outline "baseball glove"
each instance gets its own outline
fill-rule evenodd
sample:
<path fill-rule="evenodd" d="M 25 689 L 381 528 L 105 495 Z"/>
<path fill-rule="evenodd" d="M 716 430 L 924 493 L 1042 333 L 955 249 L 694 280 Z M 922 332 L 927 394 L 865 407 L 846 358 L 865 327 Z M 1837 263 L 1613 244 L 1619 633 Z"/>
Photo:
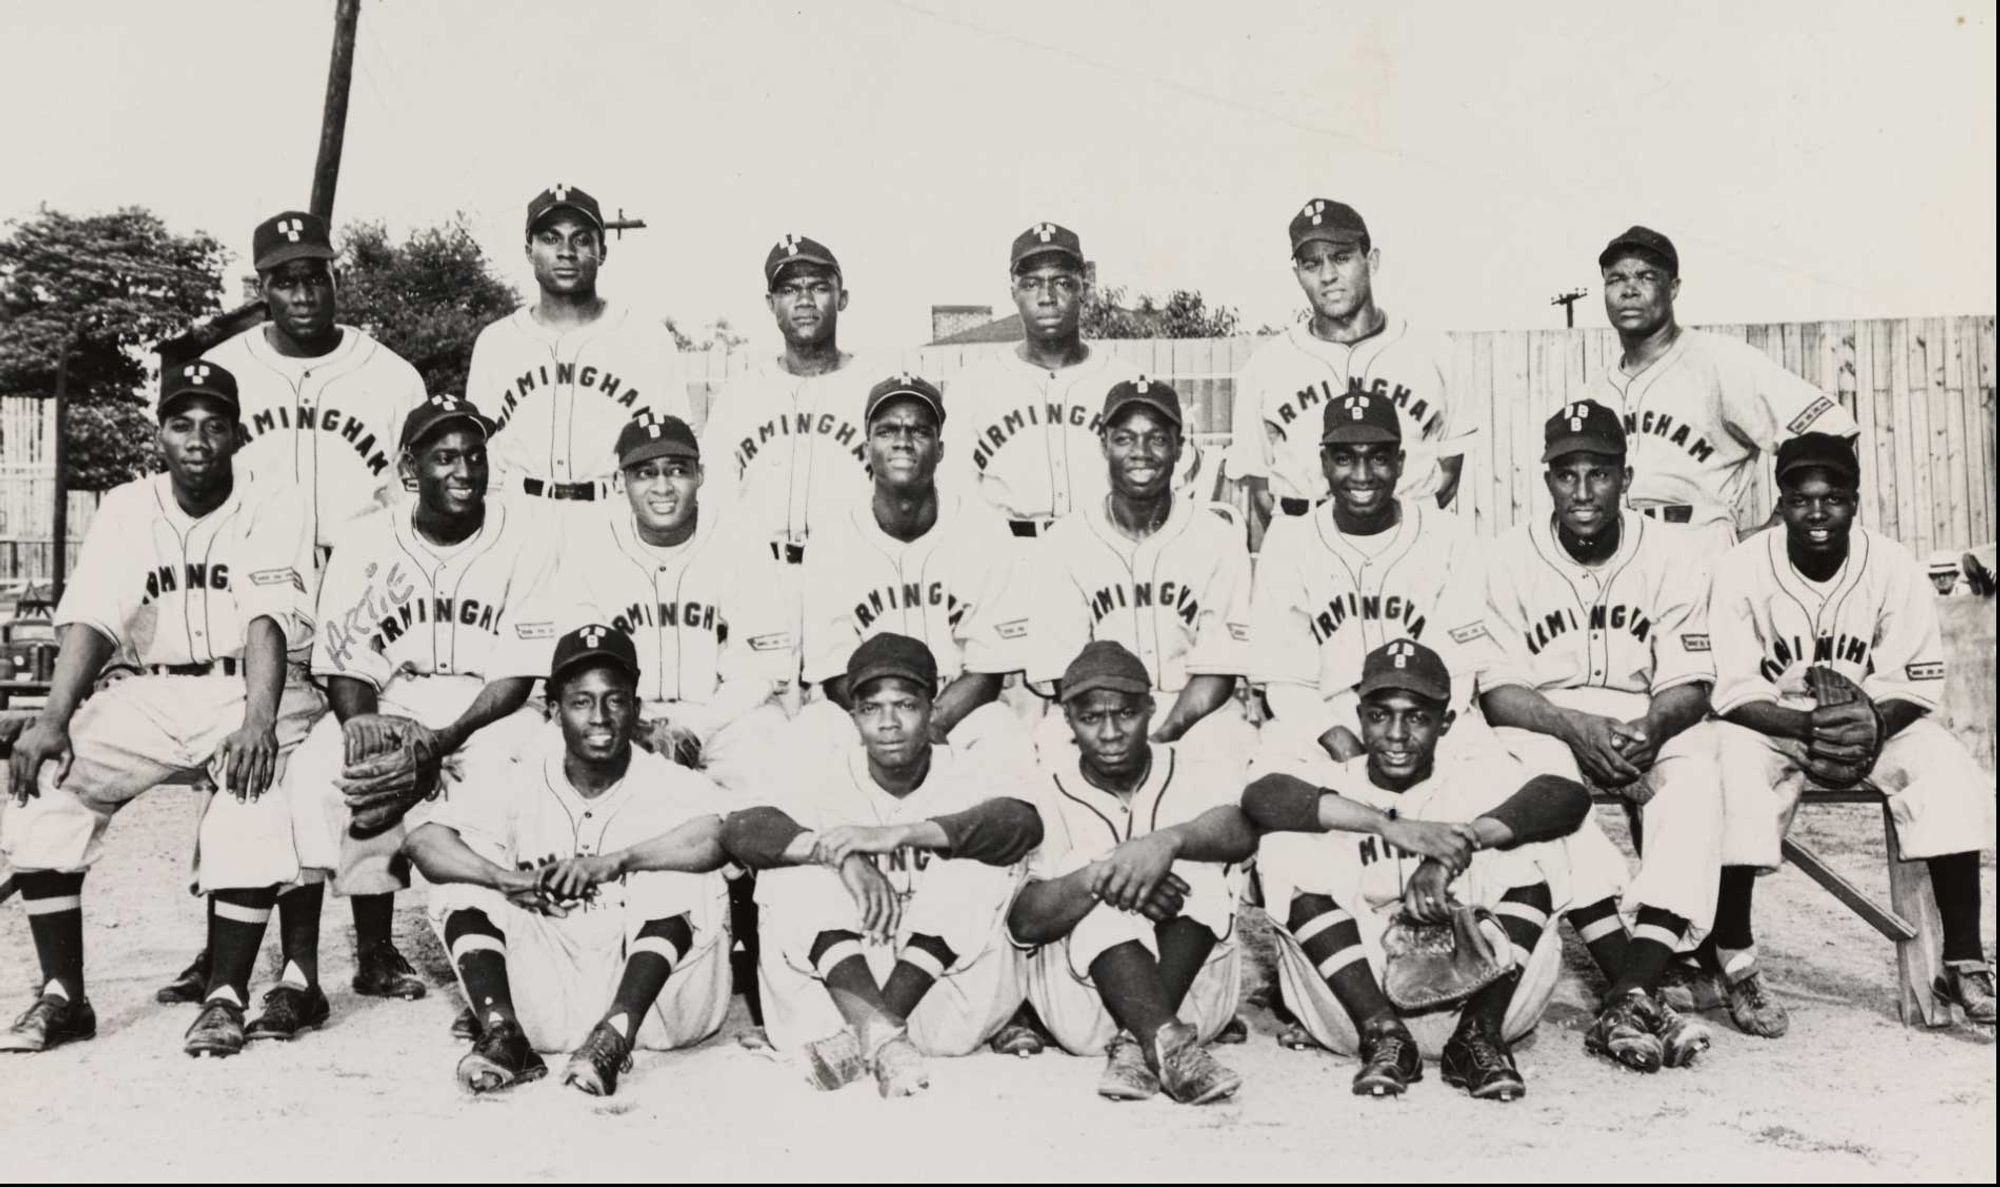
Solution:
<path fill-rule="evenodd" d="M 342 789 L 350 812 L 349 834 L 358 839 L 371 838 L 395 826 L 419 802 L 435 796 L 441 783 L 443 763 L 435 733 L 412 719 L 389 715 L 369 715 L 354 719 L 379 747 L 348 765 L 336 783 Z"/>
<path fill-rule="evenodd" d="M 1806 683 L 1817 704 L 1812 711 L 1812 736 L 1807 745 L 1806 772 L 1816 785 L 1834 789 L 1850 788 L 1864 779 L 1874 767 L 1886 734 L 1882 715 L 1871 699 L 1850 679 L 1831 667 L 1815 666 L 1806 670 Z"/>
<path fill-rule="evenodd" d="M 1400 913 L 1384 933 L 1382 944 L 1386 959 L 1384 989 L 1391 1003 L 1401 1011 L 1425 1011 L 1457 1003 L 1509 973 L 1513 966 L 1511 954 L 1497 945 L 1494 938 L 1506 935 L 1492 912 L 1482 907 L 1455 905 L 1447 922 L 1433 924 L 1418 922 Z"/>

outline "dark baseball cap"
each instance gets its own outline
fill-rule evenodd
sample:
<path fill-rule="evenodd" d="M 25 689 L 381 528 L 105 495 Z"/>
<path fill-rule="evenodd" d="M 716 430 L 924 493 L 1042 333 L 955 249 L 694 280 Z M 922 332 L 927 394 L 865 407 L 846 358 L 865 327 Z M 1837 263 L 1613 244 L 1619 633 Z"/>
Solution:
<path fill-rule="evenodd" d="M 1321 240 L 1345 246 L 1357 245 L 1369 239 L 1368 230 L 1360 214 L 1349 205 L 1330 199 L 1317 198 L 1308 202 L 1291 221 L 1289 228 L 1291 246 L 1294 254 L 1307 242 Z"/>
<path fill-rule="evenodd" d="M 432 396 L 411 410 L 404 419 L 398 443 L 402 449 L 409 450 L 429 438 L 446 425 L 455 422 L 462 422 L 478 427 L 482 438 L 490 438 L 496 426 L 469 401 L 446 395 Z"/>
<path fill-rule="evenodd" d="M 1618 257 L 1636 252 L 1656 257 L 1665 263 L 1671 273 L 1678 276 L 1679 264 L 1677 251 L 1667 236 L 1644 226 L 1634 225 L 1611 240 L 1598 257 L 1599 268 L 1607 267 Z"/>
<path fill-rule="evenodd" d="M 1010 253 L 1010 271 L 1019 271 L 1028 260 L 1045 256 L 1059 256 L 1081 268 L 1085 263 L 1079 237 L 1075 232 L 1056 224 L 1044 221 L 1030 227 L 1014 239 Z"/>
<path fill-rule="evenodd" d="M 940 426 L 944 423 L 945 413 L 942 393 L 936 386 L 924 379 L 906 371 L 878 382 L 868 393 L 864 413 L 864 423 L 872 422 L 877 412 L 886 403 L 897 398 L 912 398 L 922 401 L 931 407 Z"/>
<path fill-rule="evenodd" d="M 1545 422 L 1545 448 L 1541 460 L 1547 464 L 1566 454 L 1578 452 L 1623 457 L 1627 451 L 1623 428 L 1618 413 L 1590 399 L 1569 403 Z"/>
<path fill-rule="evenodd" d="M 225 405 L 233 417 L 240 419 L 241 412 L 237 381 L 230 371 L 218 364 L 198 359 L 168 369 L 162 376 L 160 397 L 157 409 L 159 420 L 164 421 L 173 403 L 185 397 L 202 395 Z"/>
<path fill-rule="evenodd" d="M 1150 692 L 1152 685 L 1151 677 L 1141 661 L 1129 650 L 1115 641 L 1098 640 L 1088 643 L 1068 666 L 1062 676 L 1060 700 L 1069 703 L 1092 691 L 1103 690 L 1142 694 Z"/>
<path fill-rule="evenodd" d="M 1436 652 L 1413 640 L 1403 639 L 1393 641 L 1370 652 L 1365 658 L 1361 680 L 1355 689 L 1363 699 L 1381 690 L 1403 690 L 1440 702 L 1449 702 L 1452 682 L 1446 666 Z"/>
<path fill-rule="evenodd" d="M 602 234 L 604 222 L 598 200 L 579 188 L 559 183 L 537 195 L 528 203 L 525 226 L 530 233 L 548 216 L 558 211 L 567 210 L 580 214 Z"/>
<path fill-rule="evenodd" d="M 1807 468 L 1823 468 L 1831 470 L 1851 481 L 1859 482 L 1860 464 L 1854 442 L 1851 438 L 1818 432 L 1809 432 L 1783 441 L 1777 450 L 1775 467 L 1776 477 L 1781 483 L 1790 473 Z"/>
<path fill-rule="evenodd" d="M 770 249 L 764 267 L 767 289 L 774 286 L 783 270 L 794 265 L 806 264 L 822 266 L 831 270 L 838 276 L 842 270 L 831 250 L 817 241 L 805 236 L 786 234 Z"/>
<path fill-rule="evenodd" d="M 1371 393 L 1348 393 L 1328 403 L 1323 414 L 1322 444 L 1380 442 L 1401 443 L 1402 429 L 1399 417 L 1391 400 L 1384 396 Z"/>
<path fill-rule="evenodd" d="M 615 442 L 619 469 L 624 469 L 659 457 L 678 457 L 698 459 L 700 455 L 698 441 L 691 427 L 678 417 L 648 413 L 627 422 Z"/>
<path fill-rule="evenodd" d="M 635 647 L 628 635 L 612 626 L 593 623 L 568 632 L 559 639 L 554 650 L 548 681 L 551 693 L 559 685 L 566 674 L 585 665 L 613 667 L 626 673 L 636 680 L 640 673 Z"/>
<path fill-rule="evenodd" d="M 1178 427 L 1184 424 L 1178 394 L 1168 384 L 1141 376 L 1136 380 L 1123 381 L 1111 388 L 1106 397 L 1101 418 L 1107 427 L 1126 409 L 1134 405 L 1143 405 L 1154 410 Z"/>
<path fill-rule="evenodd" d="M 295 259 L 317 259 L 332 260 L 337 257 L 330 241 L 330 230 L 326 220 L 310 212 L 286 211 L 271 217 L 258 225 L 253 235 L 253 268 L 261 274 Z"/>
<path fill-rule="evenodd" d="M 858 696 L 865 685 L 882 677 L 899 677 L 917 685 L 927 697 L 935 696 L 938 682 L 938 668 L 930 649 L 919 640 L 895 633 L 883 633 L 871 637 L 861 643 L 850 657 L 846 669 L 847 690 L 850 696 Z"/>

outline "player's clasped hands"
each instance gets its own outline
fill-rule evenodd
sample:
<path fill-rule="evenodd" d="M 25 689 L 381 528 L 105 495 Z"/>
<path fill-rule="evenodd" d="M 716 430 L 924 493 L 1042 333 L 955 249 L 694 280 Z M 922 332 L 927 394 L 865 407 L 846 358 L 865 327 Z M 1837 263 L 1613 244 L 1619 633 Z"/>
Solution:
<path fill-rule="evenodd" d="M 1646 732 L 1614 719 L 1581 712 L 1567 714 L 1570 736 L 1568 740 L 1586 778 L 1596 786 L 1607 789 L 1622 788 L 1638 780 L 1644 772 L 1627 748 L 1646 745 Z"/>
<path fill-rule="evenodd" d="M 1178 851 L 1171 838 L 1165 833 L 1154 833 L 1124 842 L 1093 864 L 1091 887 L 1094 897 L 1118 909 L 1145 913 L 1153 903 L 1157 889 L 1168 877 L 1178 884 L 1178 895 L 1185 896 L 1187 885 L 1170 872 Z M 1165 917 L 1178 913 L 1178 903 L 1175 910 Z"/>
<path fill-rule="evenodd" d="M 580 901 L 592 897 L 600 884 L 614 880 L 619 876 L 618 861 L 614 856 L 599 854 L 575 856 L 540 867 L 536 872 L 538 882 L 546 895 L 559 903 Z"/>
<path fill-rule="evenodd" d="M 1452 876 L 1463 872 L 1469 865 L 1475 847 L 1469 825 L 1398 818 L 1387 823 L 1382 832 L 1383 840 L 1396 849 L 1440 862 Z"/>
<path fill-rule="evenodd" d="M 1403 910 L 1408 917 L 1422 923 L 1439 923 L 1448 919 L 1453 906 L 1449 888 L 1454 873 L 1438 861 L 1428 858 L 1421 863 L 1404 887 Z"/>
<path fill-rule="evenodd" d="M 903 830 L 895 826 L 839 826 L 818 834 L 814 850 L 814 862 L 831 867 L 841 867 L 850 856 L 858 854 L 889 854 L 907 843 Z"/>

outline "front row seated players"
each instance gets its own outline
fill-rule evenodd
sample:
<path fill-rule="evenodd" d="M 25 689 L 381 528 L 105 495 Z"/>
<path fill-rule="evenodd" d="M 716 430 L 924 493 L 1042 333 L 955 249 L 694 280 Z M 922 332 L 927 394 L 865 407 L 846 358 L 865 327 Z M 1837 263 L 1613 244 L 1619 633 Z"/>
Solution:
<path fill-rule="evenodd" d="M 1269 908 L 1280 921 L 1278 974 L 1283 1000 L 1312 1042 L 1363 1061 L 1352 1083 L 1356 1095 L 1395 1096 L 1421 1077 L 1423 1055 L 1441 1055 L 1443 1079 L 1480 1099 L 1514 1101 L 1526 1091 L 1509 1046 L 1534 1029 L 1549 1001 L 1560 973 L 1561 947 L 1554 919 L 1566 900 L 1568 873 L 1562 845 L 1548 844 L 1574 832 L 1590 809 L 1590 794 L 1574 781 L 1547 775 L 1532 777 L 1500 755 L 1437 762 L 1438 743 L 1452 724 L 1450 676 L 1438 654 L 1411 640 L 1396 640 L 1368 654 L 1358 688 L 1364 758 L 1310 761 L 1293 774 L 1275 770 L 1255 778 L 1243 795 L 1243 811 L 1266 838 L 1259 861 Z M 1455 902 L 1490 909 L 1503 927 L 1515 969 L 1451 1009 L 1400 1014 L 1384 992 L 1382 935 L 1399 911 L 1421 921 L 1442 922 Z"/>
<path fill-rule="evenodd" d="M 611 1095 L 635 1048 L 662 1050 L 691 1046 L 720 1030 L 730 999 L 728 894 L 723 876 L 721 793 L 706 777 L 635 746 L 640 669 L 630 637 L 610 626 L 591 624 L 558 641 L 546 684 L 555 728 L 546 727 L 518 754 L 486 751 L 467 764 L 464 778 L 404 844 L 412 863 L 433 884 L 428 911 L 480 1023 L 474 1046 L 458 1063 L 457 1078 L 472 1093 L 487 1093 L 544 1076 L 543 1052 L 573 1051 L 562 1080 L 590 1095 Z"/>
<path fill-rule="evenodd" d="M 803 1051 L 809 1079 L 823 1090 L 838 1089 L 871 1072 L 885 1097 L 909 1096 L 929 1086 L 923 1056 L 956 1056 L 974 1052 L 1004 1025 L 1023 1000 L 1020 953 L 1005 936 L 1006 914 L 1021 878 L 1020 862 L 1042 839 L 1042 825 L 1024 787 L 930 737 L 939 670 L 927 646 L 907 636 L 883 632 L 856 647 L 844 672 L 857 739 L 831 755 L 814 752 L 773 804 L 737 812 L 727 822 L 725 841 L 733 859 L 759 872 L 760 984 L 768 1036 L 779 1051 Z"/>

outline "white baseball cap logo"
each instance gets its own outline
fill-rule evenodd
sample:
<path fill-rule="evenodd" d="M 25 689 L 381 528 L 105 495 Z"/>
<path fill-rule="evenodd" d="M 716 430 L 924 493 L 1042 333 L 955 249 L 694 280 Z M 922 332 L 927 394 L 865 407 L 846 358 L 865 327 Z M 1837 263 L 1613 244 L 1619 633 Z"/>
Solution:
<path fill-rule="evenodd" d="M 1369 405 L 1369 399 L 1365 396 L 1353 396 L 1349 398 L 1350 419 L 1358 421 L 1364 419 L 1364 411 Z"/>
<path fill-rule="evenodd" d="M 663 425 L 656 421 L 649 421 L 644 426 L 649 437 L 653 439 L 661 438 Z"/>
<path fill-rule="evenodd" d="M 1301 213 L 1304 217 L 1309 217 L 1314 226 L 1321 225 L 1324 203 L 1318 199 L 1308 203 Z"/>
<path fill-rule="evenodd" d="M 591 648 L 596 648 L 602 644 L 606 633 L 605 628 L 595 625 L 584 628 L 580 633 L 580 638 L 584 646 Z"/>
<path fill-rule="evenodd" d="M 302 220 L 297 218 L 291 218 L 279 221 L 275 229 L 293 243 L 300 243 L 304 226 Z"/>
<path fill-rule="evenodd" d="M 1150 387 L 1150 383 L 1148 379 L 1142 376 L 1137 381 L 1134 386 L 1135 393 L 1140 394 L 1144 394 L 1148 393 Z"/>
<path fill-rule="evenodd" d="M 562 183 L 558 183 L 551 187 L 551 194 L 554 202 L 567 202 L 570 197 L 570 187 Z"/>
<path fill-rule="evenodd" d="M 193 364 L 188 367 L 185 373 L 186 381 L 196 384 L 202 384 L 206 382 L 210 373 L 210 367 L 206 364 Z"/>
<path fill-rule="evenodd" d="M 777 249 L 788 255 L 795 255 L 799 253 L 798 237 L 793 234 L 786 234 L 777 245 Z"/>
<path fill-rule="evenodd" d="M 1043 222 L 1038 225 L 1033 232 L 1042 243 L 1048 243 L 1056 236 L 1056 230 L 1051 223 Z"/>
<path fill-rule="evenodd" d="M 1398 641 L 1390 646 L 1388 653 L 1395 668 L 1400 669 L 1406 669 L 1410 658 L 1414 655 L 1414 647 L 1406 641 Z"/>

